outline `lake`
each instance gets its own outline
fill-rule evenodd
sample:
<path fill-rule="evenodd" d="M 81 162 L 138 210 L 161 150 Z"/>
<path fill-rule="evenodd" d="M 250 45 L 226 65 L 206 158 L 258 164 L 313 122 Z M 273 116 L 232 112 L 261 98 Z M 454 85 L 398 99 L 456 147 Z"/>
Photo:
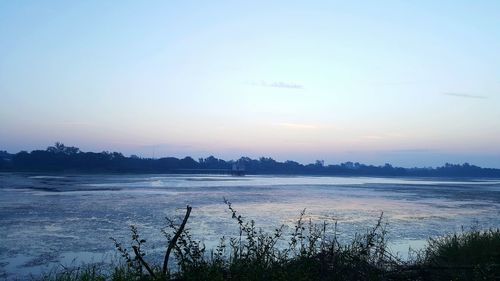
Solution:
<path fill-rule="evenodd" d="M 404 258 L 408 255 L 408 248 L 421 249 L 428 237 L 469 229 L 500 228 L 500 180 L 428 179 L 353 177 L 271 176 L 248 176 L 240 177 L 204 175 L 101 175 L 79 174 L 65 175 L 0 173 L 0 278 L 9 279 L 35 274 L 60 266 L 77 265 L 83 262 L 97 262 L 115 259 L 116 252 L 109 236 L 127 244 L 130 240 L 130 225 L 135 225 L 146 240 L 147 259 L 159 259 L 164 252 L 166 243 L 161 231 L 166 224 L 165 217 L 182 218 L 187 204 L 193 207 L 187 226 L 196 238 L 204 242 L 209 248 L 216 244 L 221 236 L 237 236 L 238 227 L 222 198 L 232 201 L 234 208 L 248 220 L 254 219 L 257 226 L 269 232 L 281 224 L 292 226 L 302 210 L 306 209 L 305 219 L 320 223 L 325 221 L 331 226 L 338 221 L 337 234 L 346 242 L 356 233 L 361 233 L 374 226 L 382 212 L 389 232 L 388 236 L 392 250 Z"/>

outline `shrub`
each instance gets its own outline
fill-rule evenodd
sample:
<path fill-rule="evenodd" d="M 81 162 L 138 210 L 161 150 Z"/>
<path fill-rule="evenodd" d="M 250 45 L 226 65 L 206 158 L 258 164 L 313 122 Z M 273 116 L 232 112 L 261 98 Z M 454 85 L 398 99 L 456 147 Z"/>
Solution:
<path fill-rule="evenodd" d="M 500 280 L 500 229 L 490 230 L 481 232 L 476 230 L 454 234 L 432 239 L 429 239 L 429 243 L 425 251 L 425 258 L 421 263 L 425 276 L 430 280 Z"/>
<path fill-rule="evenodd" d="M 86 280 L 141 280 L 145 281 L 164 280 L 239 280 L 243 281 L 266 280 L 423 280 L 499 280 L 500 272 L 500 230 L 478 231 L 464 232 L 431 239 L 427 247 L 412 260 L 404 261 L 395 256 L 388 250 L 385 225 L 382 214 L 373 228 L 362 234 L 356 234 L 349 243 L 340 243 L 337 237 L 337 222 L 330 226 L 326 223 L 316 224 L 309 220 L 304 220 L 305 210 L 301 212 L 294 226 L 290 229 L 282 225 L 269 234 L 257 228 L 253 220 L 247 220 L 235 210 L 229 201 L 224 200 L 239 228 L 237 235 L 227 238 L 223 236 L 215 249 L 207 250 L 202 242 L 195 240 L 186 226 L 191 210 L 188 205 L 185 217 L 179 225 L 167 217 L 167 227 L 162 231 L 168 241 L 163 265 L 150 265 L 145 259 L 144 245 L 147 241 L 140 237 L 137 228 L 131 226 L 131 251 L 112 238 L 116 248 L 123 258 L 124 263 L 112 266 L 109 271 L 95 265 L 90 265 L 62 271 L 44 276 L 43 280 L 81 281 Z"/>

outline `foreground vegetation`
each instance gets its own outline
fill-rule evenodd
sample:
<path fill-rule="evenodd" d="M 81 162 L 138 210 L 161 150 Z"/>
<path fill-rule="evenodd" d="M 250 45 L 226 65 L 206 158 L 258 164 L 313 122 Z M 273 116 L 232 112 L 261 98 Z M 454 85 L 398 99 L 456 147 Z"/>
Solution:
<path fill-rule="evenodd" d="M 222 237 L 217 248 L 207 251 L 201 241 L 195 241 L 186 226 L 191 210 L 189 205 L 182 223 L 176 224 L 172 219 L 167 219 L 167 228 L 162 230 L 168 241 L 163 265 L 147 263 L 144 250 L 145 240 L 141 238 L 136 228 L 131 226 L 132 242 L 129 248 L 112 238 L 124 262 L 114 266 L 90 265 L 51 273 L 43 276 L 42 280 L 78 281 L 91 280 L 240 280 L 420 280 L 500 280 L 500 230 L 476 231 L 476 230 L 430 239 L 427 248 L 413 254 L 410 260 L 402 260 L 392 254 L 387 246 L 385 225 L 381 216 L 373 228 L 365 233 L 355 235 L 349 243 L 341 243 L 337 237 L 336 225 L 317 224 L 304 220 L 304 211 L 300 215 L 291 231 L 287 232 L 284 226 L 279 227 L 272 233 L 266 233 L 256 228 L 254 221 L 247 221 L 226 201 L 232 216 L 239 226 L 239 234 L 228 239 Z"/>

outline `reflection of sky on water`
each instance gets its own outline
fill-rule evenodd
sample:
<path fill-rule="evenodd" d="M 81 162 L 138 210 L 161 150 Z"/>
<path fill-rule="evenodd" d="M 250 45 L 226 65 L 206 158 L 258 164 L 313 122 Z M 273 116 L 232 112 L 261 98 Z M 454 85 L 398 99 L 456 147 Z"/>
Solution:
<path fill-rule="evenodd" d="M 237 226 L 223 202 L 222 197 L 228 198 L 245 218 L 256 220 L 257 226 L 271 231 L 280 224 L 293 225 L 302 209 L 307 209 L 306 218 L 318 222 L 327 221 L 331 225 L 337 220 L 341 239 L 347 240 L 356 232 L 362 232 L 374 225 L 382 210 L 387 221 L 392 248 L 404 255 L 408 247 L 419 248 L 427 237 L 451 232 L 472 226 L 482 228 L 500 226 L 500 181 L 411 180 L 391 178 L 321 177 L 291 177 L 251 176 L 236 178 L 227 176 L 187 175 L 72 175 L 64 176 L 0 174 L 0 278 L 12 274 L 23 274 L 40 271 L 48 265 L 67 264 L 77 257 L 79 261 L 103 260 L 103 256 L 113 256 L 114 250 L 109 237 L 114 237 L 124 242 L 129 241 L 129 225 L 134 223 L 148 242 L 148 259 L 159 258 L 163 252 L 165 242 L 160 232 L 165 216 L 182 216 L 187 203 L 194 207 L 188 226 L 196 237 L 206 242 L 207 246 L 213 245 L 223 235 L 237 235 Z"/>

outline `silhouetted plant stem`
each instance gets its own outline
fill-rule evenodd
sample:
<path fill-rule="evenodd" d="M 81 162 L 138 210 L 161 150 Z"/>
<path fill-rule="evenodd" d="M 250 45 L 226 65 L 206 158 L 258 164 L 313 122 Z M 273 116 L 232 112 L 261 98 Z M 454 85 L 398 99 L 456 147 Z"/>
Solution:
<path fill-rule="evenodd" d="M 179 237 L 183 231 L 191 212 L 192 208 L 191 206 L 187 205 L 187 208 L 186 213 L 181 225 L 170 242 L 167 249 L 164 260 L 163 267 L 163 274 L 166 274 L 168 267 L 168 262 L 171 251 L 174 247 Z"/>
<path fill-rule="evenodd" d="M 153 271 L 147 263 L 142 257 L 142 256 L 137 247 L 138 246 L 134 246 L 132 247 L 135 254 L 140 263 L 141 263 L 151 276 L 151 277 L 155 278 L 155 275 Z"/>
<path fill-rule="evenodd" d="M 185 227 L 190 215 L 191 207 L 187 206 L 185 217 L 180 225 L 167 217 L 168 225 L 171 231 L 162 230 L 168 239 L 163 274 L 159 266 L 149 266 L 144 259 L 145 254 L 140 248 L 146 241 L 140 237 L 136 227 L 131 225 L 132 237 L 132 246 L 135 258 L 119 243 L 114 239 L 115 246 L 127 263 L 115 269 L 111 279 L 104 276 L 100 268 L 92 267 L 78 271 L 71 269 L 65 269 L 61 277 L 47 280 L 90 281 L 113 280 L 118 281 L 125 280 L 148 281 L 158 280 L 183 281 L 213 280 L 222 281 L 244 280 L 249 281 L 274 280 L 353 280 L 360 281 L 377 280 L 394 281 L 411 280 L 430 281 L 453 280 L 473 281 L 478 280 L 497 280 L 500 272 L 498 249 L 500 245 L 500 230 L 465 232 L 431 239 L 426 248 L 407 260 L 402 260 L 397 254 L 393 255 L 387 245 L 386 234 L 386 223 L 381 214 L 375 226 L 361 234 L 355 234 L 349 243 L 340 243 L 337 237 L 337 222 L 335 220 L 333 238 L 328 232 L 327 223 L 317 224 L 311 219 L 304 222 L 305 210 L 302 211 L 290 234 L 283 237 L 284 224 L 272 233 L 256 230 L 253 220 L 247 221 L 234 209 L 229 201 L 225 200 L 233 218 L 239 223 L 241 243 L 236 236 L 230 238 L 228 246 L 223 236 L 215 251 L 206 256 L 205 246 L 202 242 L 193 240 L 190 230 Z M 177 271 L 168 269 L 168 261 L 172 251 L 179 266 Z M 69 280 L 66 276 L 76 276 Z M 99 278 L 93 278 L 99 273 Z"/>

